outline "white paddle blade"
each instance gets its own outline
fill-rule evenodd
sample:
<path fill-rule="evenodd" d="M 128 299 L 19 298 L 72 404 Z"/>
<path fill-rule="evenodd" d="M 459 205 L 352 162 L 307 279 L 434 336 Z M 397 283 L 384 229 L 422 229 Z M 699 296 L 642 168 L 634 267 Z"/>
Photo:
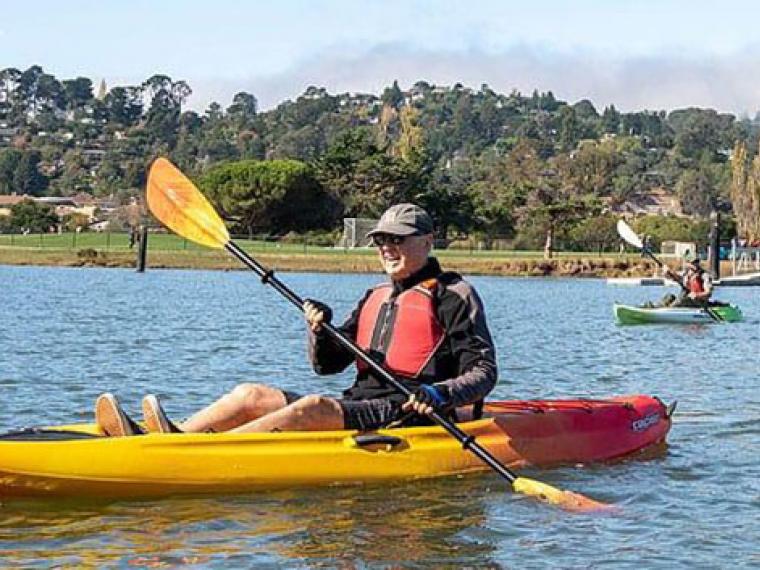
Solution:
<path fill-rule="evenodd" d="M 641 249 L 643 248 L 643 244 L 641 240 L 631 227 L 623 220 L 619 220 L 617 223 L 617 231 L 621 238 L 629 244 L 634 247 Z"/>

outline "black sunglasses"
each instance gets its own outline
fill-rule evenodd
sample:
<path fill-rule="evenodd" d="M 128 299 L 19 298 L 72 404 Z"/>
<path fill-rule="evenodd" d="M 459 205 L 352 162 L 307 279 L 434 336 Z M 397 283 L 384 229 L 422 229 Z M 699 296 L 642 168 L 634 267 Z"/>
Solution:
<path fill-rule="evenodd" d="M 391 245 L 398 246 L 404 243 L 408 236 L 399 235 L 391 234 L 377 234 L 372 237 L 373 244 L 378 247 L 386 245 Z"/>

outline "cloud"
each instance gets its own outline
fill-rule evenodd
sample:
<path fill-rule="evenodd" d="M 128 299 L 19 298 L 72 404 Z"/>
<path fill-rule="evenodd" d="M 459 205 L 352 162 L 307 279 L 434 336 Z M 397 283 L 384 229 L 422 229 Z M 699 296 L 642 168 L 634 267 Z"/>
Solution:
<path fill-rule="evenodd" d="M 351 92 L 366 92 L 378 94 L 395 79 L 405 89 L 420 80 L 439 85 L 452 85 L 457 82 L 478 89 L 484 82 L 497 92 L 508 93 L 515 89 L 529 95 L 533 90 L 552 91 L 557 98 L 571 102 L 583 99 L 590 99 L 599 110 L 610 104 L 623 111 L 652 110 L 668 110 L 692 106 L 713 108 L 720 111 L 752 116 L 760 109 L 760 57 L 757 50 L 750 49 L 731 55 L 698 58 L 672 54 L 633 57 L 611 56 L 591 51 L 556 52 L 529 45 L 517 46 L 497 52 L 488 52 L 481 49 L 447 52 L 413 49 L 401 44 L 387 44 L 358 54 L 336 49 L 324 52 L 276 75 L 234 79 L 211 80 L 202 78 L 189 79 L 194 92 L 189 105 L 202 111 L 212 99 L 227 107 L 236 91 L 246 91 L 255 94 L 263 109 L 272 108 L 284 100 L 296 98 L 310 85 L 325 87 L 330 93 Z"/>

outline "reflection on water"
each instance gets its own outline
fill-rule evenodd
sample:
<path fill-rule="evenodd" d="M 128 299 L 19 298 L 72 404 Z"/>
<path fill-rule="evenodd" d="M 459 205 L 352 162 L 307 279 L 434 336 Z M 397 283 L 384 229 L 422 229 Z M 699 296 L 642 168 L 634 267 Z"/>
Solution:
<path fill-rule="evenodd" d="M 426 563 L 454 558 L 463 563 L 486 565 L 494 549 L 488 542 L 468 540 L 463 534 L 486 524 L 487 499 L 491 493 L 476 477 L 462 477 L 447 481 L 426 481 L 381 487 L 344 487 L 213 498 L 175 498 L 158 501 L 110 503 L 15 501 L 4 506 L 0 523 L 0 544 L 4 556 L 21 566 L 41 565 L 49 561 L 64 565 L 109 565 L 152 566 L 182 564 L 208 565 L 217 562 L 234 565 L 236 559 L 248 566 L 263 563 L 295 565 L 308 561 L 310 565 L 350 566 L 360 561 L 370 564 Z M 497 492 L 500 499 L 510 500 L 507 493 Z"/>
<path fill-rule="evenodd" d="M 754 288 L 720 289 L 718 297 L 740 304 L 747 319 L 735 325 L 619 327 L 613 323 L 612 302 L 635 304 L 661 296 L 659 288 L 612 288 L 600 281 L 473 278 L 485 303 L 497 347 L 501 380 L 493 398 L 605 397 L 614 394 L 648 393 L 679 402 L 667 451 L 612 464 L 524 472 L 526 476 L 624 507 L 619 517 L 574 516 L 510 492 L 494 474 L 412 482 L 383 487 L 363 486 L 230 496 L 123 502 L 0 500 L 0 567 L 379 567 L 573 567 L 649 568 L 751 566 L 760 564 L 757 512 L 760 507 L 760 463 L 757 459 L 760 418 L 757 353 L 760 342 L 760 296 Z M 131 271 L 0 267 L 4 306 L 0 331 L 0 432 L 20 426 L 91 421 L 94 398 L 104 390 L 116 391 L 129 410 L 137 413 L 143 393 L 159 392 L 172 415 L 183 417 L 243 380 L 267 381 L 289 390 L 337 393 L 351 381 L 350 372 L 333 377 L 315 377 L 305 359 L 304 326 L 297 312 L 247 273 L 152 271 L 139 275 Z M 377 276 L 287 274 L 282 278 L 299 293 L 331 303 L 338 318 L 349 311 L 360 292 L 377 280 Z"/>

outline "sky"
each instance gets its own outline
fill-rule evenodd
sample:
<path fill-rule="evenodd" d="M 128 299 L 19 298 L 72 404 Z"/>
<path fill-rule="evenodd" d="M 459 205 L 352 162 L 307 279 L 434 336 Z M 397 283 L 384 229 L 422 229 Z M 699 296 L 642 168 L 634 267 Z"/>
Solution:
<path fill-rule="evenodd" d="M 239 90 L 255 94 L 263 110 L 298 96 L 310 85 L 326 88 L 330 93 L 357 92 L 378 94 L 396 79 L 403 90 L 421 79 L 436 85 L 464 84 L 477 90 L 484 83 L 499 93 L 552 91 L 556 97 L 570 103 L 589 98 L 599 110 L 610 104 L 623 111 L 707 107 L 751 118 L 760 110 L 760 2 L 749 0 L 543 0 L 539 1 L 483 0 L 183 0 L 5 0 L 0 15 L 0 68 L 38 65 L 61 80 L 84 75 L 96 85 L 104 78 L 108 87 L 138 84 L 155 73 L 186 81 L 194 91 L 187 105 L 201 112 L 214 100 L 226 108 Z"/>

